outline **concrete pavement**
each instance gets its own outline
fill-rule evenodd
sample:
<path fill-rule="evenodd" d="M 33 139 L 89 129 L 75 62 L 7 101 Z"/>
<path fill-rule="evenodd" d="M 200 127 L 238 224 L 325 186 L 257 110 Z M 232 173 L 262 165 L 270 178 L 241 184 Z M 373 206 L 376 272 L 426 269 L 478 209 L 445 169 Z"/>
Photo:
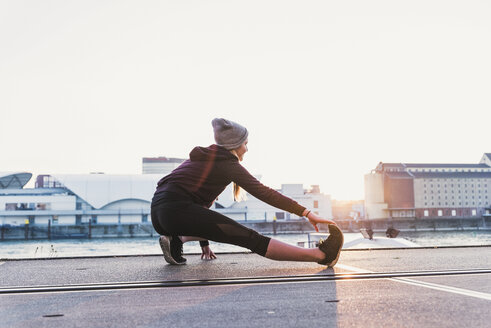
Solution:
<path fill-rule="evenodd" d="M 491 320 L 491 247 L 465 247 L 455 248 L 343 251 L 335 270 L 313 263 L 281 262 L 272 261 L 251 253 L 221 254 L 216 261 L 202 261 L 198 255 L 187 255 L 188 264 L 184 266 L 170 266 L 159 256 L 142 256 L 6 261 L 0 267 L 0 327 L 256 327 L 433 327 L 488 327 Z M 27 288 L 44 286 L 80 288 L 66 291 L 46 290 L 37 293 Z M 13 286 L 19 287 L 16 293 L 8 293 Z M 87 288 L 99 284 L 101 289 L 91 290 Z M 269 280 L 258 280 L 257 277 L 270 277 Z"/>

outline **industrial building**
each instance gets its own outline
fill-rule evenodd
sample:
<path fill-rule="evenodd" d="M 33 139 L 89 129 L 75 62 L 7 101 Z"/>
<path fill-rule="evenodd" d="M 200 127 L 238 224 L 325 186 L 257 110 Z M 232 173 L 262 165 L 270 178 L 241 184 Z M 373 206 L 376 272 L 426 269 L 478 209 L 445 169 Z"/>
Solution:
<path fill-rule="evenodd" d="M 365 176 L 365 197 L 366 219 L 374 219 L 411 218 L 419 219 L 430 218 L 478 218 L 484 215 L 489 215 L 491 203 L 491 153 L 485 153 L 478 164 L 426 164 L 404 163 L 379 163 L 375 169 Z"/>

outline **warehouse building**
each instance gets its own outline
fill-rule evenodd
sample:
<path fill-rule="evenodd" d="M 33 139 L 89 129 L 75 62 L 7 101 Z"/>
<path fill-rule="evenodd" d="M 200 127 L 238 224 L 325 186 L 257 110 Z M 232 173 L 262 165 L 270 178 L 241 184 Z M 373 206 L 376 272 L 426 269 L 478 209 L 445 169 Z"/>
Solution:
<path fill-rule="evenodd" d="M 414 218 L 418 219 L 429 218 L 474 218 L 489 214 L 491 203 L 491 153 L 485 153 L 478 164 L 425 164 L 403 163 L 379 163 L 375 169 L 365 176 L 365 202 L 367 219 Z"/>

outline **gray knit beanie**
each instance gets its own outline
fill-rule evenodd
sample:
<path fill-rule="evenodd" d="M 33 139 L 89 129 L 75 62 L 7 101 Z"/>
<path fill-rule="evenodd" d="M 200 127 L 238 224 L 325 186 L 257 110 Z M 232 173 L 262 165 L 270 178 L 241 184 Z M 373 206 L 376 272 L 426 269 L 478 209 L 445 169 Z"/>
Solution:
<path fill-rule="evenodd" d="M 239 124 L 232 121 L 221 118 L 216 118 L 212 120 L 212 124 L 214 131 L 214 137 L 217 145 L 221 146 L 229 150 L 236 149 L 246 140 L 248 136 L 248 132 L 246 128 Z"/>

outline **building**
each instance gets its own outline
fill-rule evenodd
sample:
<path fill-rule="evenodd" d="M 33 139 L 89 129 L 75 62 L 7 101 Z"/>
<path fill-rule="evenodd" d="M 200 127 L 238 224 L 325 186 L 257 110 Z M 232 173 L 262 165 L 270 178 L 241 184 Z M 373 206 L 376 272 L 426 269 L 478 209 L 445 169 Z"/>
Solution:
<path fill-rule="evenodd" d="M 357 220 L 364 219 L 365 215 L 364 211 L 365 211 L 364 200 L 357 200 L 355 201 L 351 200 L 347 201 L 333 200 L 332 203 L 332 211 L 334 220 Z"/>
<path fill-rule="evenodd" d="M 39 224 L 60 224 L 69 225 L 91 223 L 134 223 L 149 222 L 150 202 L 161 175 L 117 175 L 95 174 L 55 175 L 39 175 L 36 179 L 35 188 L 23 188 L 28 181 L 32 174 L 28 173 L 12 173 L 3 175 L 0 180 L 18 180 L 22 182 L 14 187 L 0 189 L 0 223 L 6 225 Z"/>
<path fill-rule="evenodd" d="M 176 158 L 158 157 L 143 157 L 142 160 L 142 174 L 154 174 L 167 175 L 180 165 L 185 159 Z"/>
<path fill-rule="evenodd" d="M 77 225 L 90 224 L 127 224 L 150 223 L 150 205 L 157 183 L 161 179 L 163 174 L 121 175 L 112 175 L 99 173 L 62 175 L 58 174 L 37 176 L 34 188 L 24 188 L 33 175 L 29 173 L 3 173 L 0 177 L 0 224 L 17 226 L 27 224 Z M 247 200 L 240 202 L 234 202 L 231 184 L 218 198 L 212 209 L 227 215 L 236 220 L 257 220 L 266 221 L 295 219 L 299 217 L 272 207 L 247 194 Z M 329 196 L 321 194 L 317 185 L 310 190 L 304 190 L 301 184 L 299 185 L 283 185 L 279 191 L 327 218 L 332 217 L 330 200 Z"/>
<path fill-rule="evenodd" d="M 222 197 L 228 197 L 232 198 L 232 188 L 228 187 L 218 198 L 215 204 L 220 212 L 238 221 L 247 220 L 273 221 L 274 220 L 281 221 L 296 220 L 301 219 L 296 215 L 278 209 L 263 202 L 246 192 L 245 200 L 238 202 L 232 202 L 229 207 L 220 208 Z M 315 185 L 308 189 L 304 189 L 303 184 L 283 184 L 281 188 L 277 191 L 288 197 L 293 199 L 301 205 L 311 210 L 318 215 L 327 219 L 332 219 L 331 197 L 320 192 L 319 186 Z"/>
<path fill-rule="evenodd" d="M 491 153 L 485 153 L 478 164 L 424 164 L 402 163 L 379 163 L 375 169 L 365 176 L 365 202 L 367 219 L 414 218 L 418 219 L 429 218 L 471 218 L 482 217 L 491 206 Z"/>

